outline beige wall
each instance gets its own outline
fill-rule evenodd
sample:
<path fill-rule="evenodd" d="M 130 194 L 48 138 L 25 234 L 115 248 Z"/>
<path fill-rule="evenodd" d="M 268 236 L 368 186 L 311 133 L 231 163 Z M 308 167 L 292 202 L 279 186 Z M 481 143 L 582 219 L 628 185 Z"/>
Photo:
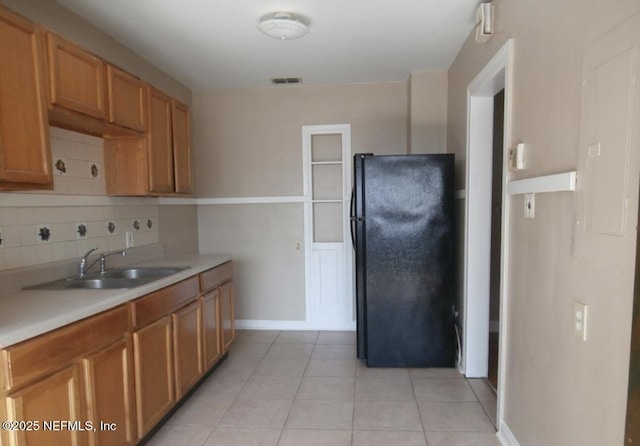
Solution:
<path fill-rule="evenodd" d="M 409 105 L 408 133 L 409 145 L 408 152 L 413 154 L 436 153 L 447 153 L 446 143 L 447 121 L 447 72 L 412 72 L 409 79 Z"/>
<path fill-rule="evenodd" d="M 508 359 L 506 377 L 505 421 L 522 446 L 621 445 L 623 441 L 632 300 L 634 257 L 628 254 L 617 266 L 602 259 L 589 259 L 573 255 L 572 242 L 576 208 L 573 194 L 566 193 L 536 194 L 536 219 L 525 221 L 522 215 L 522 196 L 511 198 L 509 268 Z M 531 2 L 525 0 L 497 1 L 496 34 L 487 44 L 476 44 L 470 35 L 449 71 L 448 148 L 457 155 L 458 187 L 464 186 L 466 119 L 466 87 L 509 37 L 514 37 L 515 49 L 512 143 L 525 142 L 528 146 L 528 168 L 517 177 L 537 176 L 576 169 L 578 162 L 582 51 L 588 44 L 613 29 L 640 10 L 640 2 L 633 0 L 606 2 L 595 0 L 572 0 Z M 572 303 L 577 300 L 590 305 L 588 342 L 584 343 L 572 335 Z"/>
<path fill-rule="evenodd" d="M 303 86 L 194 92 L 194 141 L 199 197 L 302 196 L 302 169 L 301 126 L 308 125 L 349 123 L 352 127 L 352 152 L 406 153 L 407 91 L 406 82 L 325 86 Z"/>
<path fill-rule="evenodd" d="M 301 196 L 303 192 L 302 167 L 302 125 L 352 124 L 352 152 L 372 152 L 378 154 L 401 154 L 407 152 L 408 105 L 407 82 L 348 85 L 283 87 L 194 92 L 194 140 L 199 198 L 214 197 L 230 198 L 257 197 Z M 266 320 L 305 320 L 303 221 L 302 203 L 279 204 L 199 205 L 199 232 L 201 253 L 217 252 L 231 254 L 235 262 L 237 317 L 241 319 Z M 413 102 L 421 111 L 419 117 L 444 129 L 445 105 L 441 99 L 433 100 L 421 96 L 447 87 L 442 75 L 428 74 L 422 77 Z M 301 242 L 300 250 L 295 249 L 295 242 Z M 422 99 L 427 106 L 418 107 Z"/>
<path fill-rule="evenodd" d="M 199 249 L 198 240 L 198 217 L 196 205 L 162 205 L 158 207 L 158 216 L 160 227 L 159 241 L 162 243 L 166 253 L 171 254 L 191 254 L 198 253 Z"/>
<path fill-rule="evenodd" d="M 242 320 L 259 320 L 304 321 L 306 316 L 305 309 L 304 249 L 296 249 L 296 243 L 303 243 L 303 203 L 282 203 L 280 204 L 252 204 L 200 206 L 198 211 L 200 248 L 201 254 L 224 253 L 231 255 L 234 265 L 235 318 Z"/>

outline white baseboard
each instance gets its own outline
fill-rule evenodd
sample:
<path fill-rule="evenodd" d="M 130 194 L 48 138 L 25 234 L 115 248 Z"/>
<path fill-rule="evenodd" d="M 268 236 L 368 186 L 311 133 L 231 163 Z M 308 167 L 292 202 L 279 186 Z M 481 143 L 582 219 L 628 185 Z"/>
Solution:
<path fill-rule="evenodd" d="M 235 320 L 235 328 L 239 329 L 256 330 L 331 330 L 336 331 L 340 330 L 351 331 L 355 331 L 356 329 L 355 323 L 340 327 L 334 326 L 314 326 L 305 321 L 261 320 Z"/>
<path fill-rule="evenodd" d="M 500 442 L 502 446 L 521 446 L 517 440 L 514 435 L 510 430 L 506 423 L 502 420 L 500 423 L 500 428 L 497 434 L 497 437 Z"/>

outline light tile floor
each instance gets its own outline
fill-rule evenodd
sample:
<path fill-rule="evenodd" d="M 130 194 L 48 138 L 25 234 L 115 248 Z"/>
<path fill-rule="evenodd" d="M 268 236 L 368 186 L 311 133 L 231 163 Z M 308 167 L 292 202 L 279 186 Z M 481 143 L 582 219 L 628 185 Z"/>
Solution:
<path fill-rule="evenodd" d="M 168 421 L 147 444 L 153 446 L 376 446 L 499 446 L 495 431 L 496 396 L 486 380 L 465 379 L 454 369 L 400 369 L 368 368 L 356 358 L 355 332 L 239 331 L 228 358 L 200 387 Z"/>

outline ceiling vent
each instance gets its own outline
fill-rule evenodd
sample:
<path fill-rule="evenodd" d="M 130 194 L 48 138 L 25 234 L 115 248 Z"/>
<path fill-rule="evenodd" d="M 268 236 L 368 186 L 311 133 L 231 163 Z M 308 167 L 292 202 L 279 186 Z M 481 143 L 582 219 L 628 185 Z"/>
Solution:
<path fill-rule="evenodd" d="M 302 83 L 302 79 L 298 77 L 286 77 L 281 78 L 272 78 L 271 81 L 272 83 L 277 85 L 292 84 L 297 84 Z"/>

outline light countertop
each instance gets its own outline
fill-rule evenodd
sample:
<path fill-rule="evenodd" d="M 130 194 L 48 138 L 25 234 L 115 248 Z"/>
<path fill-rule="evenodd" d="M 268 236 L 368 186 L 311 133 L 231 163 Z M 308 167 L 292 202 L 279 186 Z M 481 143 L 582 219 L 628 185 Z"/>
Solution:
<path fill-rule="evenodd" d="M 188 266 L 189 268 L 174 274 L 134 288 L 103 290 L 72 289 L 66 290 L 21 290 L 0 295 L 0 347 L 1 349 L 115 307 L 121 304 L 135 299 L 230 261 L 230 257 L 207 255 L 167 255 L 151 260 L 141 261 L 129 266 Z"/>

